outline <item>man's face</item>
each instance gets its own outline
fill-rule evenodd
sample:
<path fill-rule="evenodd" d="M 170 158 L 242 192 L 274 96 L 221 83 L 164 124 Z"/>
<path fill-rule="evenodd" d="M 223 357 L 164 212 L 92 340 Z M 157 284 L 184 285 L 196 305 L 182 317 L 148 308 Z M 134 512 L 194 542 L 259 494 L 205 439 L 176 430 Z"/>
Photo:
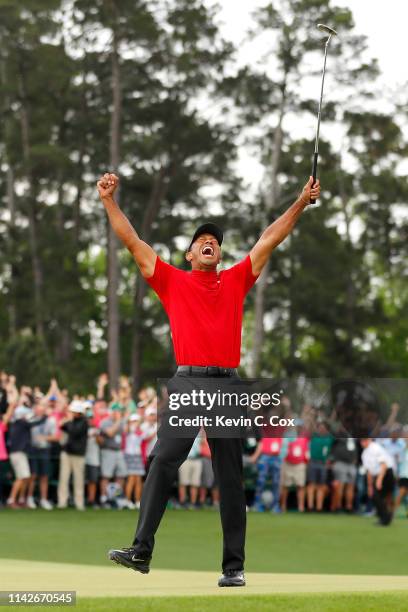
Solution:
<path fill-rule="evenodd" d="M 221 259 L 221 249 L 216 238 L 211 234 L 201 234 L 192 245 L 190 251 L 187 251 L 186 258 L 191 264 L 193 270 L 215 270 Z"/>
<path fill-rule="evenodd" d="M 129 388 L 125 386 L 121 386 L 118 393 L 119 399 L 121 402 L 125 402 L 129 400 L 130 398 L 130 388 Z"/>
<path fill-rule="evenodd" d="M 46 414 L 47 409 L 45 408 L 47 407 L 40 403 L 36 403 L 34 407 L 34 412 L 36 416 L 40 417 Z"/>
<path fill-rule="evenodd" d="M 320 436 L 324 436 L 328 434 L 328 431 L 325 424 L 323 423 L 319 423 L 317 431 Z"/>
<path fill-rule="evenodd" d="M 97 413 L 106 410 L 106 402 L 103 400 L 96 400 L 93 407 L 95 412 Z"/>

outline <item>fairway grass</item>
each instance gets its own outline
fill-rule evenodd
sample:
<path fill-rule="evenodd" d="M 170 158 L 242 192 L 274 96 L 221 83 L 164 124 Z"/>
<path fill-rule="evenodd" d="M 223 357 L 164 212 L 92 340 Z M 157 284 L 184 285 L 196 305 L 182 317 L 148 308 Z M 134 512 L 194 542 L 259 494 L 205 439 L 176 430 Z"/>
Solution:
<path fill-rule="evenodd" d="M 290 513 L 283 515 L 248 513 L 246 569 L 248 573 L 258 572 L 285 574 L 289 573 L 408 576 L 408 519 L 397 518 L 389 528 L 374 527 L 374 519 L 357 516 L 305 514 Z M 87 511 L 82 513 L 70 510 L 48 512 L 39 510 L 0 510 L 0 558 L 109 566 L 106 555 L 109 548 L 128 545 L 132 542 L 137 518 L 136 511 Z M 188 570 L 218 572 L 220 568 L 222 546 L 219 513 L 210 510 L 194 511 L 168 510 L 158 531 L 152 569 Z"/>
<path fill-rule="evenodd" d="M 167 511 L 157 536 L 151 574 L 144 576 L 113 564 L 107 558 L 107 549 L 131 543 L 138 512 L 90 511 L 80 513 L 72 510 L 54 511 L 16 511 L 2 510 L 0 514 L 0 581 L 2 590 L 75 590 L 77 594 L 76 610 L 97 612 L 137 610 L 143 612 L 286 612 L 396 612 L 408 610 L 408 521 L 399 518 L 388 528 L 373 527 L 374 520 L 356 516 L 286 514 L 281 516 L 248 513 L 246 578 L 247 586 L 242 589 L 221 589 L 217 587 L 221 554 L 221 533 L 218 513 L 211 511 Z M 67 607 L 52 607 L 66 611 Z M 33 609 L 19 606 L 20 610 Z"/>
<path fill-rule="evenodd" d="M 308 593 L 359 592 L 373 593 L 380 591 L 406 591 L 408 599 L 408 579 L 404 576 L 337 575 L 333 574 L 274 574 L 246 572 L 246 588 L 220 589 L 217 585 L 219 573 L 215 572 L 172 570 L 155 569 L 146 576 L 107 561 L 106 567 L 98 566 L 20 560 L 0 559 L 0 569 L 1 583 L 9 590 L 76 591 L 79 597 L 134 597 L 205 596 L 210 595 L 222 597 L 229 596 Z"/>
<path fill-rule="evenodd" d="M 99 612 L 126 611 L 137 610 L 141 612 L 275 612 L 383 612 L 387 610 L 394 612 L 406 612 L 408 604 L 407 594 L 395 592 L 391 594 L 376 593 L 371 595 L 365 594 L 353 594 L 307 595 L 299 594 L 291 596 L 284 595 L 270 596 L 251 596 L 241 595 L 237 597 L 169 597 L 157 599 L 137 598 L 107 598 L 103 599 L 89 598 L 79 599 L 74 609 L 79 611 Z M 71 608 L 52 606 L 52 610 L 68 610 Z M 51 609 L 41 606 L 35 606 L 36 610 Z M 32 610 L 32 608 L 18 606 L 20 610 Z"/>

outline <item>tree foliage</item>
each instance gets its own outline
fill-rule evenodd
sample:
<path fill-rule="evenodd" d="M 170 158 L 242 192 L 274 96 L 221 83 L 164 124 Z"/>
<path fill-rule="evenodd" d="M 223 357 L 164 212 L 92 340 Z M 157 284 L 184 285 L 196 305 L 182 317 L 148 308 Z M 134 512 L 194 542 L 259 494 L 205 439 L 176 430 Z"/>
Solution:
<path fill-rule="evenodd" d="M 308 135 L 299 135 L 298 122 L 311 125 L 317 106 L 317 85 L 322 55 L 322 39 L 314 24 L 327 21 L 343 32 L 331 50 L 331 78 L 344 96 L 327 95 L 323 120 L 336 136 L 342 125 L 341 143 L 325 134 L 321 144 L 322 204 L 306 211 L 290 238 L 273 254 L 264 292 L 261 323 L 264 332 L 258 367 L 263 374 L 351 375 L 404 376 L 408 373 L 407 338 L 408 331 L 406 181 L 401 170 L 407 147 L 402 100 L 388 113 L 366 108 L 379 69 L 374 59 L 367 57 L 365 41 L 355 35 L 352 14 L 328 0 L 275 0 L 258 11 L 250 37 L 265 37 L 272 42 L 260 64 L 236 65 L 236 49 L 220 35 L 215 10 L 202 0 L 41 0 L 31 1 L 0 2 L 0 77 L 1 84 L 0 161 L 4 175 L 0 187 L 0 366 L 32 384 L 43 383 L 54 374 L 73 389 L 88 390 L 107 361 L 107 223 L 94 186 L 99 175 L 109 169 L 109 128 L 112 109 L 112 37 L 115 30 L 121 83 L 120 149 L 121 205 L 141 235 L 165 258 L 184 267 L 183 249 L 196 224 L 208 218 L 217 219 L 227 227 L 224 260 L 230 264 L 249 250 L 266 223 L 274 220 L 295 198 L 310 172 L 312 142 Z M 133 375 L 136 384 L 153 381 L 174 366 L 166 318 L 160 306 L 137 272 L 129 254 L 121 248 L 118 253 L 120 275 L 118 293 L 122 371 Z M 265 170 L 260 189 L 246 192 L 236 159 L 244 146 Z M 247 299 L 243 368 L 249 371 L 254 339 L 254 295 Z"/>

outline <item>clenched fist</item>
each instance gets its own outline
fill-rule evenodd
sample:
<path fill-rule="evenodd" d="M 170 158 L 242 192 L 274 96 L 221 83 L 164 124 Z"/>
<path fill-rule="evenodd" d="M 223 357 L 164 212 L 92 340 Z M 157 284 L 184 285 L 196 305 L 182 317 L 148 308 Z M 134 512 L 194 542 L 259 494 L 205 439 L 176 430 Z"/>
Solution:
<path fill-rule="evenodd" d="M 97 183 L 98 192 L 101 198 L 102 199 L 113 195 L 119 183 L 119 178 L 115 174 L 105 173 Z"/>
<path fill-rule="evenodd" d="M 310 204 L 310 200 L 317 200 L 320 196 L 320 182 L 318 179 L 314 180 L 311 175 L 308 182 L 304 187 L 300 196 L 301 200 L 306 204 Z"/>

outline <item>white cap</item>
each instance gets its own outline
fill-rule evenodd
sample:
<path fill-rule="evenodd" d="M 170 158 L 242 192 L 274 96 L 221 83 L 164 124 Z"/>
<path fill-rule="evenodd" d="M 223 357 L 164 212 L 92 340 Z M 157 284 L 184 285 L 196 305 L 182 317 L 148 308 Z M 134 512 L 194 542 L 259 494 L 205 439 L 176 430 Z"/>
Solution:
<path fill-rule="evenodd" d="M 23 405 L 16 407 L 13 416 L 15 420 L 23 419 L 32 414 L 32 413 L 31 409 Z"/>
<path fill-rule="evenodd" d="M 152 407 L 150 407 L 145 410 L 145 414 L 146 416 L 155 415 L 157 414 L 157 409 Z"/>
<path fill-rule="evenodd" d="M 129 421 L 139 421 L 143 418 L 137 413 L 133 413 L 135 414 L 131 414 L 129 418 Z"/>
<path fill-rule="evenodd" d="M 69 407 L 69 411 L 80 414 L 85 414 L 86 408 L 84 405 L 84 403 L 78 400 L 75 400 L 70 403 Z"/>
<path fill-rule="evenodd" d="M 147 387 L 144 389 L 146 393 L 149 398 L 152 398 L 156 396 L 156 390 L 152 387 Z"/>

